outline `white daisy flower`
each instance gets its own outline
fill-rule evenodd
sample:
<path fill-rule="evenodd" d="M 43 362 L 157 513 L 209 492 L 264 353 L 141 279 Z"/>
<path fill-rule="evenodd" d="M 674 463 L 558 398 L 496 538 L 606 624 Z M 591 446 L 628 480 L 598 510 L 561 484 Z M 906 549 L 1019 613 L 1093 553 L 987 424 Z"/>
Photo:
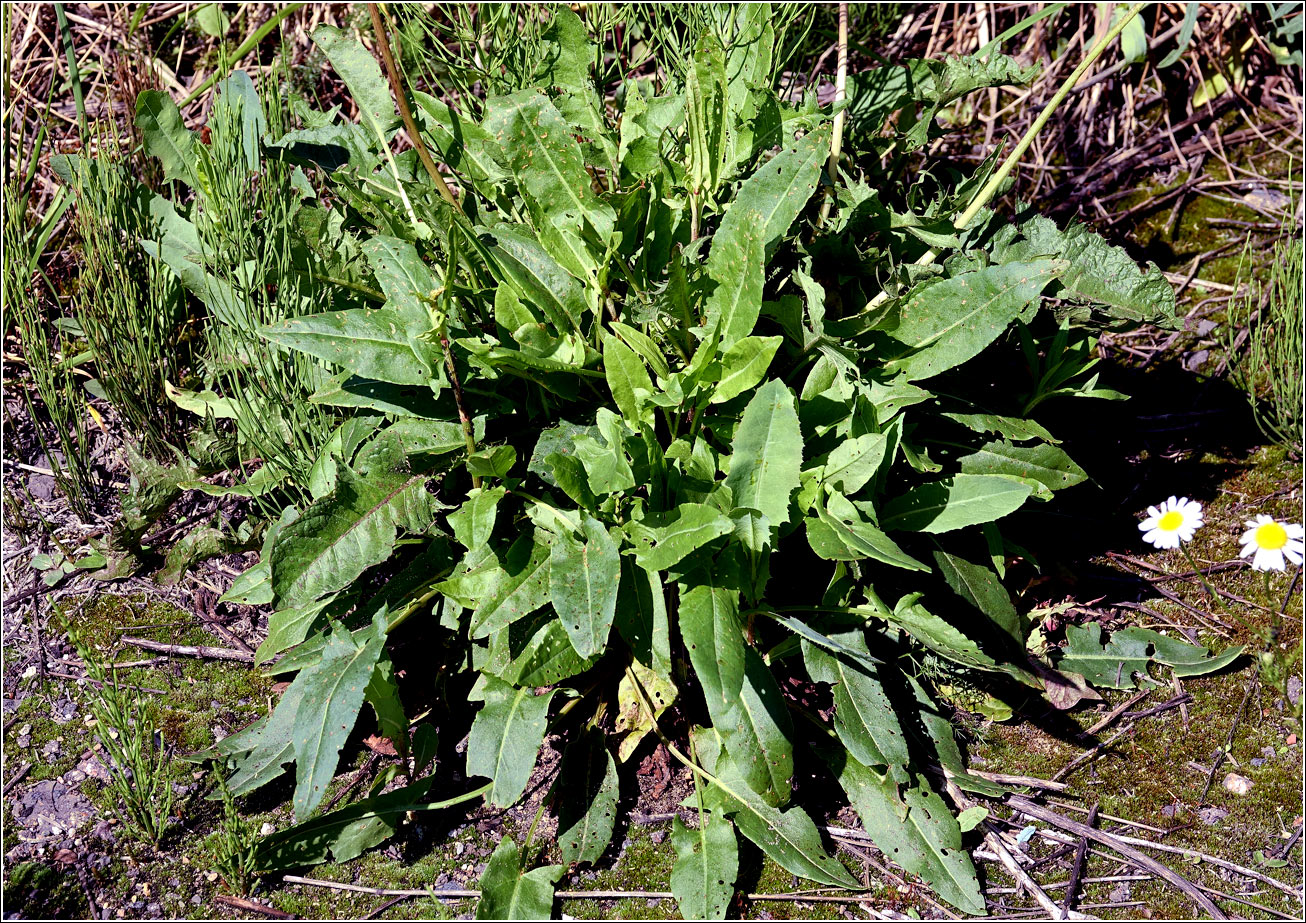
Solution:
<path fill-rule="evenodd" d="M 1300 565 L 1306 552 L 1302 537 L 1306 532 L 1301 524 L 1290 524 L 1277 521 L 1270 516 L 1262 514 L 1250 521 L 1246 521 L 1247 530 L 1241 537 L 1242 550 L 1239 557 L 1252 556 L 1252 568 L 1258 571 L 1285 570 L 1285 560 L 1294 565 Z"/>
<path fill-rule="evenodd" d="M 1140 531 L 1144 532 L 1143 539 L 1160 549 L 1173 549 L 1192 539 L 1196 530 L 1203 525 L 1202 504 L 1184 497 L 1179 499 L 1172 495 L 1158 507 L 1148 507 L 1147 516 L 1139 525 Z"/>

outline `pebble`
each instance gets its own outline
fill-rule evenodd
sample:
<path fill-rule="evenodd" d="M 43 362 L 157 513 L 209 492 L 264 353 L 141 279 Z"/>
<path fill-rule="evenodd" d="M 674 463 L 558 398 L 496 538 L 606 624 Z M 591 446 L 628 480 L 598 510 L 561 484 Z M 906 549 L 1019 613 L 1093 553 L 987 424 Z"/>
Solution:
<path fill-rule="evenodd" d="M 1209 826 L 1216 826 L 1223 820 L 1228 817 L 1230 812 L 1226 810 L 1216 807 L 1207 807 L 1198 809 L 1197 814 L 1203 823 Z"/>
<path fill-rule="evenodd" d="M 1252 781 L 1246 777 L 1230 771 L 1223 780 L 1224 787 L 1233 794 L 1240 795 L 1245 795 L 1249 794 L 1253 786 Z"/>
<path fill-rule="evenodd" d="M 276 827 L 271 822 L 264 822 L 260 829 L 260 836 L 268 836 L 272 834 L 276 831 Z"/>

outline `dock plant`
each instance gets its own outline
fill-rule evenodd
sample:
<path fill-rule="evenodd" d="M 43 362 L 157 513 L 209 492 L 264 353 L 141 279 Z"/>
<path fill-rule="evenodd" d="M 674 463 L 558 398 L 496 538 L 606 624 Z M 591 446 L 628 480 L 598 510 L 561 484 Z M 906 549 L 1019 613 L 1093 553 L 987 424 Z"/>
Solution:
<path fill-rule="evenodd" d="M 780 25 L 766 5 L 718 6 L 681 35 L 688 57 L 649 80 L 612 75 L 586 21 L 561 5 L 483 101 L 453 105 L 408 85 L 380 31 L 379 60 L 351 34 L 323 25 L 313 39 L 350 91 L 355 118 L 298 105 L 290 131 L 268 132 L 250 102 L 229 116 L 244 126 L 249 176 L 284 175 L 291 237 L 281 277 L 204 252 L 204 222 L 222 219 L 212 205 L 213 157 L 163 93 L 143 94 L 138 112 L 147 147 L 191 194 L 155 201 L 163 236 L 150 246 L 222 325 L 244 325 L 273 280 L 290 303 L 260 324 L 259 363 L 317 370 L 311 403 L 340 413 L 298 496 L 267 529 L 262 560 L 227 595 L 274 609 L 257 661 L 290 682 L 268 717 L 217 745 L 235 797 L 273 781 L 293 763 L 295 825 L 261 841 L 256 867 L 269 870 L 351 858 L 392 836 L 406 817 L 480 799 L 505 810 L 523 800 L 546 739 L 563 757 L 549 800 L 560 823 L 553 864 L 536 867 L 539 845 L 504 838 L 482 878 L 484 915 L 547 916 L 555 883 L 569 867 L 601 860 L 615 831 L 622 777 L 659 744 L 692 775 L 696 825 L 676 824 L 672 888 L 687 916 L 722 917 L 734 893 L 741 833 L 790 873 L 823 886 L 862 887 L 826 847 L 799 780 L 815 773 L 836 782 L 881 850 L 963 912 L 985 912 L 948 792 L 1002 795 L 1000 786 L 967 772 L 946 711 L 917 664 L 924 658 L 1037 695 L 1074 682 L 1026 654 L 1028 625 L 1002 583 L 1012 546 L 1007 518 L 1087 479 L 1048 426 L 1020 413 L 1029 397 L 992 370 L 1020 363 L 1022 330 L 1071 336 L 1173 318 L 1174 296 L 1163 278 L 1081 226 L 1065 230 L 1014 203 L 1001 217 L 989 208 L 1009 168 L 995 152 L 970 176 L 919 156 L 941 129 L 935 116 L 972 91 L 1034 78 L 1004 55 L 885 65 L 859 77 L 837 107 L 777 92 Z M 399 757 L 371 796 L 324 811 L 344 745 L 364 711 Z M 1095 385 L 1063 367 L 1041 411 Z M 835 170 L 829 166 L 836 107 L 849 121 Z M 243 73 L 220 85 L 232 101 L 252 93 Z"/>

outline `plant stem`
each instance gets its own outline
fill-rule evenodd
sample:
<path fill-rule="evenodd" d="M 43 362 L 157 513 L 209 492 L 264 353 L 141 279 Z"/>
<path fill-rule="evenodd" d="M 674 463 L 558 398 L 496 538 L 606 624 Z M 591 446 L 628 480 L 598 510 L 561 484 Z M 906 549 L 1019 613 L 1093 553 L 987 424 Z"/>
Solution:
<path fill-rule="evenodd" d="M 1123 30 L 1141 11 L 1146 4 L 1136 2 L 1125 13 L 1090 50 L 1085 57 L 1052 97 L 1010 154 L 976 195 L 970 204 L 955 221 L 957 230 L 964 230 L 980 211 L 987 205 L 1062 102 L 1092 65 Z M 940 254 L 938 249 L 932 248 L 915 261 L 920 266 L 932 264 Z M 891 296 L 883 289 L 867 306 L 868 310 L 877 307 Z"/>
<path fill-rule="evenodd" d="M 279 26 L 283 20 L 304 6 L 303 2 L 288 4 L 277 12 L 274 16 L 247 37 L 231 56 L 229 60 L 233 64 L 245 57 L 266 35 Z M 225 75 L 220 68 L 201 84 L 189 93 L 178 105 L 178 109 L 183 109 L 211 87 Z"/>
<path fill-rule="evenodd" d="M 67 61 L 69 81 L 74 99 L 82 143 L 86 145 L 90 139 L 83 93 L 71 30 L 67 19 L 63 3 L 55 3 L 54 8 Z"/>
<path fill-rule="evenodd" d="M 445 357 L 447 370 L 452 387 L 465 442 L 468 459 L 476 452 L 476 446 L 473 426 L 465 408 L 463 391 L 457 373 L 446 330 L 440 330 L 439 341 Z M 471 474 L 473 488 L 478 488 L 482 485 L 479 475 Z"/>
<path fill-rule="evenodd" d="M 846 99 L 846 91 L 848 35 L 848 6 L 846 2 L 840 2 L 838 10 L 838 47 L 834 102 L 836 106 Z M 840 157 L 845 119 L 845 111 L 841 110 L 835 116 L 827 169 L 831 186 L 830 195 L 823 201 L 820 212 L 819 225 L 823 226 L 829 215 L 837 188 L 835 180 L 838 161 Z"/>
<path fill-rule="evenodd" d="M 1202 572 L 1202 569 L 1186 546 L 1181 542 L 1179 547 L 1191 566 L 1208 595 L 1212 600 L 1217 602 L 1228 611 L 1228 605 L 1212 589 L 1207 582 Z"/>
<path fill-rule="evenodd" d="M 369 3 L 368 7 L 378 46 L 400 114 L 419 158 L 443 198 L 462 214 L 462 206 L 452 193 L 429 153 L 413 118 L 403 83 L 392 56 L 385 26 L 377 3 Z"/>

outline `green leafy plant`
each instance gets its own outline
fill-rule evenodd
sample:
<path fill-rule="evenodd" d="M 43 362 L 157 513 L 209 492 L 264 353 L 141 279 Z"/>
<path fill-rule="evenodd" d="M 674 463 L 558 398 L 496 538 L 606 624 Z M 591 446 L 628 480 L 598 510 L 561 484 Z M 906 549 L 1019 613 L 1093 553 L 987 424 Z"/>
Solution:
<path fill-rule="evenodd" d="M 560 734 L 569 780 L 587 779 L 553 807 L 560 817 L 559 864 L 531 868 L 536 852 L 505 837 L 483 876 L 480 916 L 544 915 L 567 868 L 597 860 L 611 835 L 617 777 L 641 749 L 660 739 L 695 778 L 698 828 L 676 827 L 672 886 L 687 916 L 723 916 L 736 879 L 738 832 L 792 873 L 825 885 L 859 888 L 792 794 L 797 766 L 835 777 L 880 847 L 962 911 L 985 910 L 960 827 L 939 792 L 936 766 L 961 789 L 996 796 L 1002 789 L 966 773 L 949 721 L 910 664 L 929 654 L 973 675 L 1038 691 L 1059 674 L 1025 655 L 1028 626 L 1002 584 L 1005 517 L 1086 479 L 1044 424 L 1024 416 L 1018 387 L 984 389 L 982 355 L 1019 355 L 1018 333 L 1053 296 L 1056 313 L 1082 326 L 1171 320 L 1174 297 L 1155 267 L 1144 271 L 1083 228 L 1063 232 L 1041 218 L 1000 219 L 986 207 L 1015 162 L 988 161 L 977 176 L 885 173 L 875 130 L 902 109 L 896 143 L 913 150 L 939 130 L 934 114 L 969 91 L 1031 78 L 1004 56 L 908 64 L 909 90 L 849 100 L 851 143 L 831 176 L 832 109 L 776 93 L 777 24 L 768 6 L 749 5 L 686 22 L 677 37 L 693 53 L 657 81 L 622 80 L 614 110 L 597 91 L 598 31 L 564 7 L 540 25 L 523 77 L 458 110 L 405 84 L 380 35 L 388 76 L 359 41 L 330 26 L 313 36 L 355 99 L 360 121 L 303 109 L 300 127 L 266 139 L 262 154 L 302 166 L 306 217 L 294 229 L 325 265 L 332 310 L 294 313 L 260 328 L 269 353 L 312 363 L 323 379 L 312 401 L 342 409 L 307 498 L 284 509 L 265 537 L 263 558 L 228 595 L 275 606 L 257 661 L 293 678 L 268 718 L 218 747 L 236 766 L 228 788 L 242 795 L 294 768 L 296 825 L 261 841 L 259 869 L 350 859 L 392 835 L 408 812 L 440 810 L 481 797 L 505 809 L 523 797 L 547 733 Z M 432 728 L 410 724 L 389 652 L 402 638 L 421 647 L 442 738 L 466 741 L 466 775 L 487 782 L 433 803 Z M 366 705 L 408 770 L 408 785 L 318 814 L 349 735 Z M 156 94 L 142 103 L 147 143 L 172 175 L 203 191 L 209 156 Z M 793 683 L 831 696 L 833 722 L 804 709 L 782 691 Z M 238 294 L 208 278 L 189 284 L 218 316 Z M 395 154 L 401 123 L 415 147 Z M 673 741 L 672 711 L 691 729 Z"/>
<path fill-rule="evenodd" d="M 30 152 L 26 159 L 17 153 L 13 167 L 7 161 L 4 169 L 3 282 L 5 305 L 22 346 L 28 379 L 20 384 L 24 406 L 42 452 L 60 490 L 76 513 L 86 519 L 99 486 L 90 463 L 90 422 L 87 408 L 89 397 L 77 375 L 81 352 L 65 318 L 58 316 L 56 288 L 42 268 L 43 257 L 72 200 L 65 190 L 56 193 L 41 216 L 32 215 L 32 184 L 45 140 L 44 129 L 33 138 L 12 138 L 10 122 L 5 121 L 5 136 L 9 150 Z"/>
<path fill-rule="evenodd" d="M 1245 392 L 1257 425 L 1266 438 L 1300 454 L 1306 410 L 1303 405 L 1303 385 L 1306 380 L 1302 334 L 1306 316 L 1303 268 L 1304 251 L 1301 234 L 1286 228 L 1283 236 L 1275 243 L 1267 266 L 1253 271 L 1248 253 L 1244 255 L 1239 274 L 1240 290 L 1229 302 L 1224 332 L 1230 379 Z"/>
<path fill-rule="evenodd" d="M 214 867 L 226 886 L 239 895 L 248 895 L 258 879 L 256 860 L 258 836 L 252 824 L 243 817 L 226 784 L 225 776 L 218 771 L 219 791 L 222 804 L 222 813 L 218 826 L 210 838 L 210 846 Z"/>
<path fill-rule="evenodd" d="M 69 626 L 69 637 L 86 669 L 86 705 L 94 719 L 99 742 L 108 758 L 108 789 L 112 807 L 127 833 L 154 849 L 158 849 L 172 825 L 173 790 L 167 774 L 170 755 L 154 720 L 153 708 L 141 692 L 119 683 L 115 671 L 107 667 L 99 655 Z"/>

